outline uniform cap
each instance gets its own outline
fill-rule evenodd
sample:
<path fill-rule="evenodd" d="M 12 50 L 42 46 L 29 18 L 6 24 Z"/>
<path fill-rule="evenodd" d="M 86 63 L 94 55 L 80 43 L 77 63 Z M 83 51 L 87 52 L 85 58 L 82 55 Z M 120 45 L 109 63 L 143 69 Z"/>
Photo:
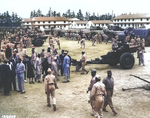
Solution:
<path fill-rule="evenodd" d="M 101 79 L 100 75 L 96 75 L 96 78 Z"/>
<path fill-rule="evenodd" d="M 51 70 L 52 69 L 48 68 L 47 72 L 51 72 Z"/>
<path fill-rule="evenodd" d="M 57 57 L 55 55 L 54 60 L 57 60 Z"/>
<path fill-rule="evenodd" d="M 15 52 L 17 52 L 17 49 L 12 50 Z"/>
<path fill-rule="evenodd" d="M 93 69 L 90 71 L 95 72 L 96 72 L 96 69 Z"/>
<path fill-rule="evenodd" d="M 65 49 L 64 54 L 67 54 L 67 51 Z"/>

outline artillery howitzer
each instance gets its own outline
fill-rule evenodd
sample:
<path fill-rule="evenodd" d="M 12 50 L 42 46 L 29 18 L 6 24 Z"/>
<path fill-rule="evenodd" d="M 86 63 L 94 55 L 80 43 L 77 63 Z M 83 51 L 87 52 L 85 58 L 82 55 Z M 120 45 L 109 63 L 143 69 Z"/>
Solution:
<path fill-rule="evenodd" d="M 147 85 L 145 86 L 133 88 L 126 88 L 128 89 L 122 88 L 122 91 L 134 89 L 141 89 L 141 88 L 146 90 L 150 90 L 150 85 Z M 144 79 L 134 75 L 130 74 L 130 76 L 133 76 L 137 78 L 150 84 L 150 82 Z"/>
<path fill-rule="evenodd" d="M 105 55 L 101 56 L 101 60 L 100 58 L 95 58 L 95 60 L 87 61 L 87 64 L 109 64 L 111 66 L 116 66 L 119 62 L 120 64 L 120 66 L 124 69 L 131 69 L 134 65 L 135 61 L 134 56 L 130 53 L 133 53 L 137 51 L 138 46 L 133 47 L 129 47 L 129 44 L 123 43 L 118 43 L 118 48 L 109 52 Z M 74 59 L 72 59 L 71 62 L 73 66 L 76 66 L 76 71 L 80 71 L 78 70 L 80 69 L 82 65 L 81 62 Z"/>

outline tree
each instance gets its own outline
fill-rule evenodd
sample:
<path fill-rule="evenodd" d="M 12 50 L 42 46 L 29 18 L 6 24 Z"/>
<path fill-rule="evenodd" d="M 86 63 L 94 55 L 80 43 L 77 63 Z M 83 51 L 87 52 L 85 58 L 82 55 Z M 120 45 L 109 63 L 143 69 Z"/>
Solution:
<path fill-rule="evenodd" d="M 31 10 L 30 17 L 31 18 L 35 17 L 33 16 L 33 12 Z"/>
<path fill-rule="evenodd" d="M 84 20 L 85 19 L 87 21 L 88 21 L 90 17 L 90 13 L 88 12 L 86 12 Z"/>
<path fill-rule="evenodd" d="M 40 17 L 42 16 L 42 11 L 39 9 L 38 8 L 37 15 L 35 16 Z"/>
<path fill-rule="evenodd" d="M 57 17 L 61 17 L 61 16 L 60 12 L 56 14 Z"/>
<path fill-rule="evenodd" d="M 81 20 L 83 20 L 83 15 L 81 9 L 79 9 L 79 12 L 78 12 L 76 17 Z"/>
<path fill-rule="evenodd" d="M 73 10 L 71 17 L 74 18 L 75 18 L 75 12 Z"/>

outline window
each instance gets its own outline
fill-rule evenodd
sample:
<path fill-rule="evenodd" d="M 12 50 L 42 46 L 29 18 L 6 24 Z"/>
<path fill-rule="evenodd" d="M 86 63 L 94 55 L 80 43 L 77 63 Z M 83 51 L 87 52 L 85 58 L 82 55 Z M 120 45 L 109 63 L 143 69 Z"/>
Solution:
<path fill-rule="evenodd" d="M 86 24 L 83 25 L 86 26 Z"/>
<path fill-rule="evenodd" d="M 130 19 L 127 20 L 130 21 Z"/>
<path fill-rule="evenodd" d="M 123 20 L 126 21 L 126 19 Z"/>
<path fill-rule="evenodd" d="M 40 21 L 37 22 L 40 23 Z"/>
<path fill-rule="evenodd" d="M 89 24 L 86 25 L 89 26 Z"/>
<path fill-rule="evenodd" d="M 45 26 L 42 27 L 45 28 Z"/>
<path fill-rule="evenodd" d="M 121 25 L 122 27 L 122 24 Z"/>
<path fill-rule="evenodd" d="M 117 21 L 119 22 L 119 18 Z"/>
<path fill-rule="evenodd" d="M 142 27 L 142 24 L 141 25 Z"/>
<path fill-rule="evenodd" d="M 29 22 L 26 23 L 29 24 Z"/>
<path fill-rule="evenodd" d="M 141 20 L 142 22 L 142 17 Z"/>
<path fill-rule="evenodd" d="M 37 27 L 40 28 L 40 26 Z"/>
<path fill-rule="evenodd" d="M 130 24 L 127 25 L 130 26 Z"/>
<path fill-rule="evenodd" d="M 50 21 L 47 22 L 50 23 Z"/>
<path fill-rule="evenodd" d="M 96 24 L 95 25 L 96 27 Z"/>
<path fill-rule="evenodd" d="M 53 22 L 56 23 L 56 21 Z"/>
<path fill-rule="evenodd" d="M 149 21 L 148 17 L 147 20 L 148 21 Z"/>
<path fill-rule="evenodd" d="M 45 23 L 45 21 L 42 22 Z"/>
<path fill-rule="evenodd" d="M 76 25 L 77 24 L 73 25 L 76 26 Z"/>
<path fill-rule="evenodd" d="M 149 23 L 146 24 L 149 25 Z"/>
<path fill-rule="evenodd" d="M 134 21 L 134 19 L 131 20 Z"/>
<path fill-rule="evenodd" d="M 66 25 L 63 26 L 66 27 Z"/>
<path fill-rule="evenodd" d="M 71 21 L 72 23 L 74 22 L 72 21 Z"/>
<path fill-rule="evenodd" d="M 104 24 L 101 25 L 104 26 Z"/>
<path fill-rule="evenodd" d="M 50 29 L 50 24 L 49 27 Z"/>
<path fill-rule="evenodd" d="M 79 25 L 80 24 L 76 25 L 79 26 Z"/>
<path fill-rule="evenodd" d="M 63 22 L 66 23 L 66 21 Z"/>
<path fill-rule="evenodd" d="M 121 20 L 122 22 L 122 19 Z"/>
<path fill-rule="evenodd" d="M 126 27 L 126 24 L 125 25 Z"/>

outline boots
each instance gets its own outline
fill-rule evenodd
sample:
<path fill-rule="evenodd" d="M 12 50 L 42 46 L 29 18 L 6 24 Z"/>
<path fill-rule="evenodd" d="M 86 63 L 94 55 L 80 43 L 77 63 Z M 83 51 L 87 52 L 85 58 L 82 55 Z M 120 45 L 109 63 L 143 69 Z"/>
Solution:
<path fill-rule="evenodd" d="M 112 111 L 114 114 L 115 115 L 119 114 L 113 109 Z"/>
<path fill-rule="evenodd" d="M 56 111 L 56 105 L 53 105 L 53 110 Z"/>

